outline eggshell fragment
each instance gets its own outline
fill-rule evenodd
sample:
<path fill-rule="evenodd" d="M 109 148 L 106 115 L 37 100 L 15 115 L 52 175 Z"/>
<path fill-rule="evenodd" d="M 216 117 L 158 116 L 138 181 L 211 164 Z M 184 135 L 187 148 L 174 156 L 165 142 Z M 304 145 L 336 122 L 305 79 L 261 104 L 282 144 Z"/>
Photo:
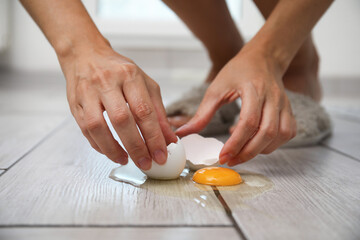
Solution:
<path fill-rule="evenodd" d="M 214 166 L 218 166 L 219 156 L 220 152 L 224 144 L 220 141 L 215 138 L 205 138 L 198 134 L 190 134 L 190 135 L 183 137 L 181 141 L 185 149 L 186 159 L 187 157 L 187 163 L 191 170 L 197 170 L 205 167 Z"/>
<path fill-rule="evenodd" d="M 166 163 L 164 165 L 160 165 L 153 161 L 151 169 L 146 171 L 143 171 L 147 176 L 153 179 L 164 180 L 169 180 L 178 178 L 183 171 L 185 167 L 186 163 L 186 159 L 185 152 L 183 145 L 179 138 L 178 137 L 178 141 L 176 143 L 172 143 L 167 146 L 168 156 Z"/>

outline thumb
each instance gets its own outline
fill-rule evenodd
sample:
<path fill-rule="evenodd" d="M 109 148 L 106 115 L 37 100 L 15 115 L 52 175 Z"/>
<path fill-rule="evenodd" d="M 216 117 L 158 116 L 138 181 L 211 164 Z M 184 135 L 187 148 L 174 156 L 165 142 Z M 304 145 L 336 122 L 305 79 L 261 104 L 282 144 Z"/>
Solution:
<path fill-rule="evenodd" d="M 215 92 L 209 87 L 205 94 L 205 95 L 199 106 L 199 107 L 193 118 L 187 123 L 178 129 L 177 129 L 175 133 L 179 136 L 181 137 L 192 133 L 196 133 L 199 132 L 206 127 L 208 123 L 209 123 L 219 107 L 221 106 L 221 102 L 220 95 Z"/>

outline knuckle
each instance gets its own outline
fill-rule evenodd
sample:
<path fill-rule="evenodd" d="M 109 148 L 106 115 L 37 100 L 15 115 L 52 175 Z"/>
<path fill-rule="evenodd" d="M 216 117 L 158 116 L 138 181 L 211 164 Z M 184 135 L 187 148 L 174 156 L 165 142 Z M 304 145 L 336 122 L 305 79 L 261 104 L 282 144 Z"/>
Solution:
<path fill-rule="evenodd" d="M 91 117 L 87 117 L 85 121 L 85 125 L 87 130 L 90 131 L 94 131 L 102 128 L 103 123 L 101 119 L 102 118 L 92 116 Z"/>
<path fill-rule="evenodd" d="M 116 125 L 125 125 L 129 123 L 130 121 L 130 115 L 127 110 L 121 109 L 117 109 L 119 110 L 116 110 L 113 117 L 112 118 L 112 122 Z"/>
<path fill-rule="evenodd" d="M 143 103 L 138 104 L 135 108 L 134 112 L 136 119 L 140 121 L 148 119 L 151 115 L 152 115 L 153 111 L 152 107 L 148 104 L 143 102 Z"/>
<path fill-rule="evenodd" d="M 163 136 L 161 131 L 160 129 L 155 131 L 155 130 L 150 132 L 149 136 L 146 137 L 146 141 L 150 143 L 152 143 L 152 145 L 158 145 L 162 146 L 160 145 L 162 142 L 162 136 Z"/>
<path fill-rule="evenodd" d="M 75 97 L 71 99 L 73 100 L 71 101 L 78 102 L 79 95 L 86 93 L 88 89 L 88 81 L 87 83 L 86 79 L 82 78 L 80 79 L 79 80 L 77 86 L 76 84 L 75 92 L 77 93 Z"/>
<path fill-rule="evenodd" d="M 114 161 L 117 161 L 121 156 L 120 152 L 116 149 L 112 148 L 108 150 L 105 153 L 106 156 L 110 159 Z"/>
<path fill-rule="evenodd" d="M 140 158 L 136 156 L 141 156 L 141 155 L 146 152 L 144 151 L 146 150 L 144 144 L 139 143 L 135 143 L 133 144 L 127 148 L 127 150 L 130 154 L 133 159 L 134 156 L 134 159 L 137 159 Z"/>
<path fill-rule="evenodd" d="M 283 128 L 282 130 L 281 128 L 280 134 L 282 138 L 287 140 L 292 138 L 293 132 L 294 131 L 290 128 Z"/>
<path fill-rule="evenodd" d="M 112 73 L 110 70 L 106 69 L 100 69 L 90 73 L 87 77 L 81 76 L 78 77 L 78 84 L 76 88 L 77 93 L 83 94 L 87 92 L 90 88 L 96 87 L 102 90 L 108 90 L 114 83 L 111 79 Z"/>
<path fill-rule="evenodd" d="M 124 75 L 123 76 L 131 79 L 132 78 L 138 73 L 138 69 L 137 65 L 131 62 L 127 63 L 125 63 L 120 65 L 119 71 L 120 75 Z"/>
<path fill-rule="evenodd" d="M 254 131 L 258 129 L 258 120 L 256 115 L 252 115 L 250 116 L 246 119 L 245 124 L 247 128 L 248 129 L 252 131 Z"/>
<path fill-rule="evenodd" d="M 278 129 L 275 127 L 269 127 L 265 129 L 264 132 L 264 136 L 269 139 L 273 139 L 277 137 L 278 133 Z"/>

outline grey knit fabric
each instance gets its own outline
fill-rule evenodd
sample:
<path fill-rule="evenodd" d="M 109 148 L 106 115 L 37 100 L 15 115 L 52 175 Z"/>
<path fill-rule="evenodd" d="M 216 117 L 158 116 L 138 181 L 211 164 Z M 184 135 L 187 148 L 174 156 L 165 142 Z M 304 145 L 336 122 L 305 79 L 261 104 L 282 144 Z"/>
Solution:
<path fill-rule="evenodd" d="M 297 136 L 281 147 L 299 147 L 317 144 L 326 137 L 331 134 L 332 128 L 330 117 L 322 106 L 308 97 L 304 95 L 285 90 L 291 104 L 293 113 L 297 122 Z M 237 104 L 234 102 L 223 106 L 216 112 L 216 113 L 209 124 L 207 126 L 200 134 L 205 136 L 221 134 L 227 134 L 230 126 L 232 126 L 234 122 L 237 122 L 240 109 Z M 208 86 L 206 82 L 197 87 L 184 94 L 182 98 L 169 105 L 166 110 L 168 116 L 185 115 L 193 117 L 202 100 Z"/>
<path fill-rule="evenodd" d="M 297 135 L 282 147 L 299 147 L 313 145 L 317 144 L 332 133 L 332 125 L 331 120 L 329 115 L 321 105 L 313 100 L 309 97 L 304 95 L 286 90 L 286 93 L 291 104 L 292 109 L 297 125 Z"/>

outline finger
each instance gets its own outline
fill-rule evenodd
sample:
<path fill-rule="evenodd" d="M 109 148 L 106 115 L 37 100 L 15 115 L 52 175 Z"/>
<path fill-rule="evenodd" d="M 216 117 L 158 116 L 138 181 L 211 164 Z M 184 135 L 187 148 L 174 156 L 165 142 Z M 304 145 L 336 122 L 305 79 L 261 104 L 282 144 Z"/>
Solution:
<path fill-rule="evenodd" d="M 234 130 L 235 132 L 236 127 L 236 123 L 229 128 L 229 133 L 232 134 L 233 134 Z"/>
<path fill-rule="evenodd" d="M 94 149 L 100 153 L 104 154 L 96 143 L 92 138 L 87 130 L 85 129 L 86 130 L 82 130 L 83 135 L 86 137 L 90 144 Z M 119 161 L 118 163 L 120 163 Z"/>
<path fill-rule="evenodd" d="M 169 120 L 170 125 L 176 128 L 178 128 L 184 125 L 190 121 L 191 117 L 187 116 L 185 116 L 179 115 L 181 116 L 168 117 L 168 122 Z"/>
<path fill-rule="evenodd" d="M 123 150 L 119 144 L 113 137 L 103 116 L 103 108 L 96 95 L 89 92 L 84 95 L 82 104 L 83 108 L 85 126 L 87 131 L 91 137 L 100 149 L 102 153 L 106 155 L 110 159 L 121 164 L 127 164 L 128 160 L 127 153 Z"/>
<path fill-rule="evenodd" d="M 161 130 L 165 139 L 166 143 L 166 145 L 177 142 L 177 138 L 175 134 L 172 130 L 171 126 L 166 115 L 165 107 L 164 107 L 162 99 L 159 85 L 158 85 L 154 82 L 153 81 L 154 85 L 155 86 L 149 87 L 149 94 L 155 108 L 156 113 L 157 115 Z"/>
<path fill-rule="evenodd" d="M 228 164 L 229 166 L 233 166 L 237 164 L 245 162 L 253 158 L 275 140 L 278 134 L 279 122 L 279 109 L 278 104 L 273 102 L 267 101 L 264 105 L 262 114 L 261 119 L 260 128 L 256 133 L 253 138 L 251 138 L 248 142 L 238 154 L 234 158 L 234 159 L 229 161 Z"/>
<path fill-rule="evenodd" d="M 178 129 L 177 129 L 175 133 L 181 137 L 189 134 L 199 132 L 206 127 L 206 126 L 211 120 L 211 119 L 221 105 L 221 101 L 222 97 L 213 90 L 213 88 L 209 87 L 205 94 L 203 99 L 199 106 L 199 107 L 193 118 L 187 123 Z"/>
<path fill-rule="evenodd" d="M 103 154 L 100 148 L 99 147 L 92 138 L 86 128 L 85 123 L 83 117 L 83 110 L 81 106 L 78 106 L 77 109 L 79 110 L 72 111 L 75 119 L 81 130 L 83 134 L 87 139 L 91 146 L 98 152 Z"/>
<path fill-rule="evenodd" d="M 143 170 L 147 170 L 151 168 L 151 164 L 152 160 L 148 150 L 140 134 L 135 121 L 129 108 L 128 107 L 120 89 L 119 91 L 113 90 L 114 91 L 109 91 L 102 95 L 101 99 L 108 114 L 110 120 L 114 128 L 131 158 L 136 165 Z"/>
<path fill-rule="evenodd" d="M 254 135 L 258 129 L 261 116 L 261 111 L 263 104 L 263 99 L 259 98 L 254 88 L 250 88 L 243 92 L 242 99 L 242 108 L 240 113 L 240 117 L 236 127 L 233 133 L 224 146 L 220 154 L 220 164 L 224 164 L 234 158 L 240 152 L 243 147 Z"/>
<path fill-rule="evenodd" d="M 165 164 L 167 157 L 167 153 L 166 142 L 159 123 L 155 108 L 153 104 L 149 95 L 148 90 L 141 75 L 137 75 L 133 80 L 125 83 L 123 87 L 125 97 L 129 105 L 129 107 L 145 141 L 147 147 L 153 159 L 159 164 Z"/>
<path fill-rule="evenodd" d="M 268 154 L 274 151 L 282 145 L 289 141 L 291 139 L 296 135 L 296 122 L 291 112 L 287 108 L 283 110 L 282 110 L 280 114 L 279 132 L 277 137 L 269 146 L 264 149 L 263 149 L 262 153 L 267 154 Z"/>

